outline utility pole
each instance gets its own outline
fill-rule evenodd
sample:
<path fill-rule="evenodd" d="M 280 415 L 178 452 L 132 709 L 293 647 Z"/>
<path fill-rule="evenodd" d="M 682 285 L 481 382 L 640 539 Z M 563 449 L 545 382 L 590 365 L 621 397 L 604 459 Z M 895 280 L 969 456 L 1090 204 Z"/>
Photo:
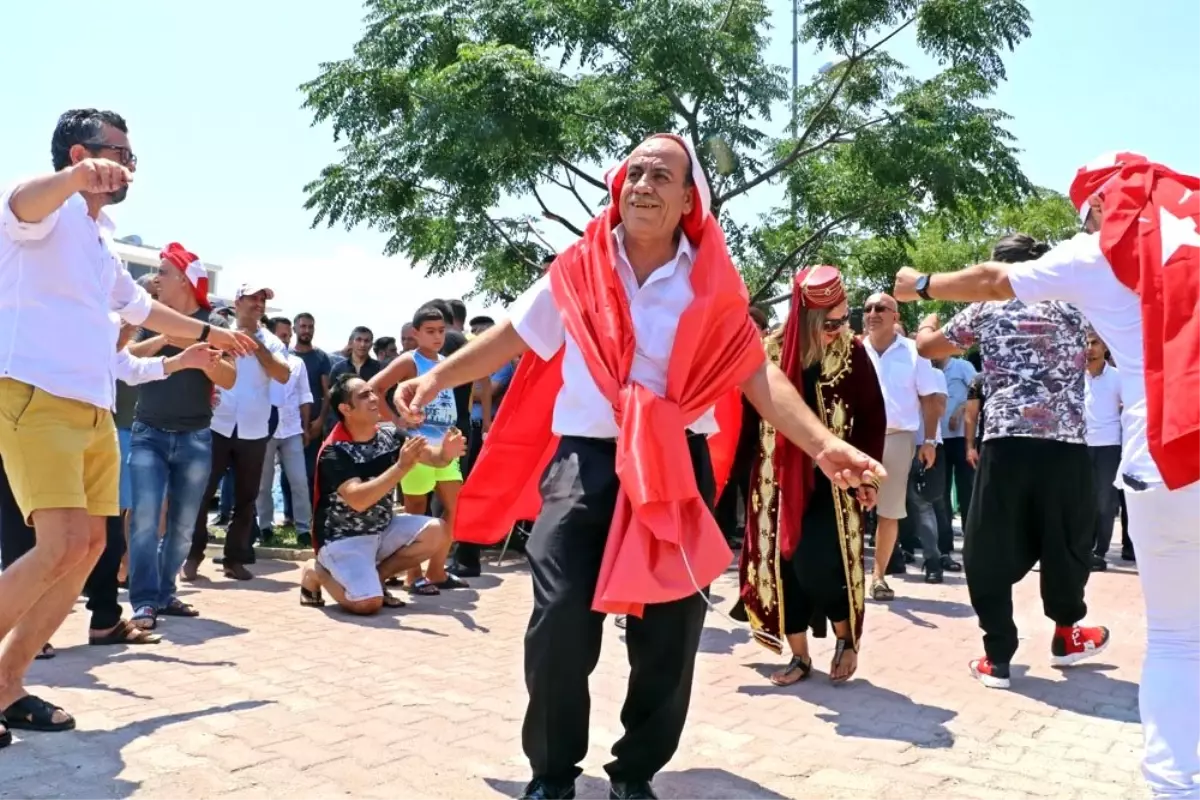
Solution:
<path fill-rule="evenodd" d="M 796 97 L 798 90 L 798 10 L 799 0 L 792 0 L 792 73 L 791 96 L 791 123 L 792 137 L 796 138 L 798 129 Z"/>

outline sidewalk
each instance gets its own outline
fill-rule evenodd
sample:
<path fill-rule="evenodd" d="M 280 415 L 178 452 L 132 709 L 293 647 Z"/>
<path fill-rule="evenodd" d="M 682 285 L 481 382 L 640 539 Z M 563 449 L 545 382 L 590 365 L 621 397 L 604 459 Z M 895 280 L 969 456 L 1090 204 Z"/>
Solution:
<path fill-rule="evenodd" d="M 516 797 L 528 777 L 519 739 L 523 709 L 522 636 L 531 601 L 524 565 L 511 559 L 508 565 L 474 581 L 475 589 L 415 600 L 408 608 L 365 620 L 298 606 L 296 563 L 263 561 L 253 568 L 258 578 L 245 584 L 226 580 L 206 561 L 202 581 L 184 595 L 205 614 L 201 620 L 164 619 L 159 626 L 167 641 L 157 646 L 105 649 L 86 647 L 82 603 L 53 641 L 60 655 L 31 669 L 30 688 L 76 713 L 80 730 L 65 734 L 27 734 L 0 755 L 1 797 L 169 797 L 173 798 Z M 663 798 L 1081 798 L 1146 796 L 1137 769 L 1141 744 L 1136 684 L 1145 643 L 1137 575 L 1120 567 L 1092 577 L 1088 592 L 1092 620 L 1112 627 L 1115 641 L 1097 663 L 1061 672 L 1048 667 L 1049 623 L 1041 617 L 1036 572 L 1018 588 L 1017 607 L 1023 638 L 1011 692 L 988 690 L 970 680 L 966 662 L 980 654 L 979 637 L 960 574 L 938 587 L 893 579 L 897 602 L 868 605 L 863 652 L 856 680 L 837 689 L 826 682 L 831 640 L 815 642 L 816 672 L 807 683 L 783 691 L 770 686 L 763 674 L 781 662 L 721 617 L 710 613 L 699 662 L 690 720 L 678 755 L 655 783 Z M 620 730 L 619 711 L 628 671 L 620 631 L 608 623 L 604 653 L 593 678 L 592 747 L 579 788 L 581 797 L 607 797 L 602 767 Z M 727 610 L 735 593 L 731 573 L 714 586 L 714 601 Z"/>

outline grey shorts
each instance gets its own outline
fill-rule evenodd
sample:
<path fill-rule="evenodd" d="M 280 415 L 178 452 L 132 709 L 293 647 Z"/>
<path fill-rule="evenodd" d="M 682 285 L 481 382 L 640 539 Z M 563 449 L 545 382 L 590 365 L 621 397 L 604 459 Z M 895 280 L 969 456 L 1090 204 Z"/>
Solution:
<path fill-rule="evenodd" d="M 355 536 L 336 540 L 322 546 L 317 555 L 317 560 L 343 588 L 346 599 L 351 602 L 383 597 L 383 589 L 377 570 L 379 564 L 398 551 L 412 544 L 429 525 L 441 523 L 437 519 L 421 515 L 397 514 L 383 533 Z"/>
<path fill-rule="evenodd" d="M 906 518 L 906 506 L 908 479 L 916 447 L 914 433 L 902 431 L 886 434 L 882 463 L 889 476 L 882 483 L 877 495 L 877 513 L 882 518 L 897 520 Z"/>

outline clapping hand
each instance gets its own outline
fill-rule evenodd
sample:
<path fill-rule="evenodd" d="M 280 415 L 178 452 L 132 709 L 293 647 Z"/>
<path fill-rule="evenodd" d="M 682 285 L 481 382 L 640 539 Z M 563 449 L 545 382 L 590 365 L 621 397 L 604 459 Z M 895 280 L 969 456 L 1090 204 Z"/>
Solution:
<path fill-rule="evenodd" d="M 407 471 L 417 464 L 424 452 L 427 444 L 425 437 L 421 436 L 412 436 L 407 438 L 401 448 L 398 462 L 400 469 Z"/>
<path fill-rule="evenodd" d="M 441 447 L 443 457 L 448 460 L 452 460 L 461 456 L 466 450 L 466 439 L 462 432 L 456 428 L 450 428 L 444 438 Z"/>
<path fill-rule="evenodd" d="M 206 343 L 196 343 L 186 348 L 179 356 L 180 365 L 184 368 L 204 370 L 216 364 L 221 359 L 221 352 Z"/>

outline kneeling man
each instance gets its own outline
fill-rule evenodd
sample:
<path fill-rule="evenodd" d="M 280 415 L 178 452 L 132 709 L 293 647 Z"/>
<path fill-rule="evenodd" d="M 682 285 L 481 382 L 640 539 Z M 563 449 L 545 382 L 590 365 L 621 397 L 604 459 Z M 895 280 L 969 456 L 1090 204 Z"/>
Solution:
<path fill-rule="evenodd" d="M 461 432 L 451 429 L 440 446 L 432 447 L 421 437 L 408 437 L 391 424 L 380 424 L 380 398 L 373 388 L 354 374 L 339 377 L 330 391 L 330 403 L 339 421 L 321 448 L 317 461 L 313 537 L 317 558 L 304 566 L 301 579 L 301 604 L 323 606 L 322 589 L 327 590 L 339 606 L 354 614 L 373 614 L 384 606 L 403 606 L 402 602 L 386 594 L 382 581 L 422 564 L 437 552 L 444 551 L 450 533 L 441 520 L 419 515 L 394 513 L 393 494 L 402 477 L 418 464 L 443 468 L 464 452 L 466 442 Z"/>

